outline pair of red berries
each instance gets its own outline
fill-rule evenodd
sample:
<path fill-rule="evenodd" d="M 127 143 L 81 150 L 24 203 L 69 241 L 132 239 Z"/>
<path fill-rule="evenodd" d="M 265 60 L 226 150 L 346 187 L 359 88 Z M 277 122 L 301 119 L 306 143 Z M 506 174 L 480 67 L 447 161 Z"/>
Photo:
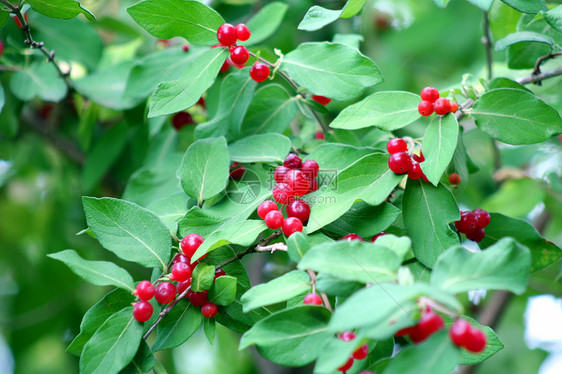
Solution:
<path fill-rule="evenodd" d="M 291 152 L 284 161 L 283 165 L 276 168 L 274 174 L 274 179 L 278 184 L 273 187 L 273 198 L 279 203 L 285 205 L 289 204 L 295 196 L 302 196 L 315 191 L 318 189 L 318 183 L 316 179 L 319 172 L 319 166 L 317 162 L 313 160 L 308 160 L 303 163 L 300 157 Z"/>
<path fill-rule="evenodd" d="M 417 344 L 423 342 L 430 336 L 434 333 L 444 328 L 444 322 L 442 317 L 437 314 L 430 308 L 427 308 L 423 311 L 420 319 L 416 325 L 398 331 L 395 335 L 396 337 L 408 335 L 412 341 Z"/>
<path fill-rule="evenodd" d="M 363 344 L 363 345 L 354 351 L 352 355 L 345 364 L 338 368 L 338 371 L 345 372 L 353 366 L 354 360 L 363 360 L 368 356 L 369 352 L 369 348 L 367 344 Z M 340 334 L 339 337 L 340 340 L 347 342 L 354 340 L 356 338 L 356 334 L 351 331 L 345 331 Z"/>
<path fill-rule="evenodd" d="M 238 24 L 236 27 L 227 23 L 220 26 L 217 31 L 217 38 L 220 44 L 227 47 L 235 45 L 237 41 L 245 41 L 249 39 L 251 35 L 251 32 L 245 24 Z"/>
<path fill-rule="evenodd" d="M 363 238 L 359 235 L 354 233 L 350 233 L 341 238 L 340 240 L 344 240 L 349 241 L 356 240 L 363 241 Z M 380 236 L 386 235 L 386 233 L 384 232 L 380 232 L 382 233 L 377 234 L 372 237 L 371 242 L 375 242 Z"/>
<path fill-rule="evenodd" d="M 312 95 L 312 99 L 320 104 L 324 106 L 328 105 L 332 100 L 332 99 L 323 96 L 317 95 Z"/>
<path fill-rule="evenodd" d="M 287 207 L 287 214 L 288 218 L 284 218 L 283 214 L 279 211 L 276 203 L 270 200 L 266 200 L 259 205 L 257 210 L 258 216 L 264 220 L 267 226 L 271 229 L 277 229 L 282 228 L 284 235 L 288 237 L 296 232 L 302 232 L 303 228 L 303 222 L 307 221 L 310 215 L 310 207 L 303 199 L 294 199 Z"/>
<path fill-rule="evenodd" d="M 238 162 L 234 162 L 230 167 L 230 174 L 229 172 L 230 178 L 231 178 L 235 180 L 239 180 L 243 178 L 244 174 L 245 174 L 246 168 Z"/>
<path fill-rule="evenodd" d="M 455 226 L 459 232 L 465 234 L 468 239 L 474 241 L 479 242 L 484 239 L 485 233 L 484 228 L 488 226 L 490 222 L 491 218 L 489 213 L 485 210 L 481 209 L 476 209 L 471 212 L 469 211 L 462 211 L 460 220 L 455 222 Z"/>
<path fill-rule="evenodd" d="M 450 102 L 447 98 L 441 98 L 438 90 L 432 87 L 425 87 L 421 92 L 420 96 L 422 100 L 418 106 L 419 113 L 423 116 L 430 116 L 434 112 L 439 115 L 445 115 L 449 113 L 456 113 L 458 109 L 458 104 L 454 102 Z"/>
<path fill-rule="evenodd" d="M 456 345 L 474 353 L 480 353 L 485 349 L 487 341 L 485 333 L 471 325 L 470 323 L 463 319 L 458 319 L 450 326 L 449 334 L 451 341 Z"/>
<path fill-rule="evenodd" d="M 393 138 L 387 144 L 387 149 L 391 156 L 389 158 L 388 163 L 390 170 L 397 174 L 401 174 L 408 173 L 408 178 L 416 180 L 422 178 L 424 181 L 429 182 L 428 181 L 420 166 L 421 161 L 422 162 L 426 160 L 420 150 L 420 156 L 408 153 L 408 146 L 405 140 L 400 138 Z"/>

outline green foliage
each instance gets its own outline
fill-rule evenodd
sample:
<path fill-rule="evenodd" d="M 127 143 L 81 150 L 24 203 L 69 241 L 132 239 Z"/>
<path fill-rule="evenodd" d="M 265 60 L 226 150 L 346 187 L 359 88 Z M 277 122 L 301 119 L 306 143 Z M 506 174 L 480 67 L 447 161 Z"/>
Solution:
<path fill-rule="evenodd" d="M 457 138 L 459 131 L 459 127 L 456 118 L 450 114 L 445 116 L 436 118 L 430 123 L 425 132 L 422 150 L 425 160 L 420 166 L 429 181 L 435 186 L 437 186 L 443 174 L 452 160 L 457 144 Z"/>
<path fill-rule="evenodd" d="M 95 19 L 94 15 L 80 4 L 77 0 L 27 0 L 27 3 L 36 11 L 50 17 L 55 18 L 68 19 L 73 18 L 80 14 L 84 15 L 93 22 Z"/>

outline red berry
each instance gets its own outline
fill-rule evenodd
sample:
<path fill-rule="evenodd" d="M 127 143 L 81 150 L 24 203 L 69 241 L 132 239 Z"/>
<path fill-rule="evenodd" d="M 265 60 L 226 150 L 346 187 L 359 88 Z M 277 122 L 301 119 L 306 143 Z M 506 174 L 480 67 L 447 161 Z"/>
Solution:
<path fill-rule="evenodd" d="M 238 40 L 243 41 L 245 41 L 249 39 L 251 35 L 251 33 L 247 26 L 244 24 L 239 24 L 236 26 L 237 36 Z"/>
<path fill-rule="evenodd" d="M 353 340 L 354 338 L 355 340 L 356 335 L 354 332 L 350 331 L 344 331 L 339 335 L 339 339 L 345 342 L 348 342 Z"/>
<path fill-rule="evenodd" d="M 314 293 L 311 293 L 306 295 L 303 301 L 304 305 L 305 304 L 319 305 L 318 306 L 322 305 L 322 300 L 320 296 Z"/>
<path fill-rule="evenodd" d="M 188 52 L 189 50 L 189 45 L 185 44 L 182 46 L 183 53 L 184 52 Z"/>
<path fill-rule="evenodd" d="M 394 334 L 395 337 L 399 337 L 409 335 L 413 332 L 415 331 L 417 326 L 413 326 L 405 328 L 404 328 L 398 331 Z"/>
<path fill-rule="evenodd" d="M 323 132 L 316 132 L 315 135 L 315 139 L 324 140 L 325 138 L 325 136 Z"/>
<path fill-rule="evenodd" d="M 289 153 L 289 154 L 284 161 L 284 166 L 289 168 L 292 169 L 300 169 L 302 166 L 302 161 L 300 157 L 294 153 Z"/>
<path fill-rule="evenodd" d="M 132 293 L 139 297 L 140 300 L 147 301 L 151 300 L 154 297 L 155 293 L 155 289 L 153 285 L 150 281 L 144 280 L 140 282 L 139 282 L 134 292 Z"/>
<path fill-rule="evenodd" d="M 386 146 L 387 150 L 390 154 L 393 154 L 401 152 L 407 152 L 408 150 L 408 146 L 405 140 L 400 138 L 396 138 L 389 140 Z"/>
<path fill-rule="evenodd" d="M 198 248 L 204 242 L 204 238 L 200 235 L 195 233 L 191 233 L 184 237 L 181 242 L 180 247 L 184 254 L 191 259 Z M 203 259 L 206 255 L 202 257 Z"/>
<path fill-rule="evenodd" d="M 319 165 L 316 161 L 312 160 L 307 160 L 302 163 L 301 171 L 305 174 L 306 177 L 311 178 L 316 178 L 318 174 L 319 170 Z"/>
<path fill-rule="evenodd" d="M 460 233 L 462 233 L 466 234 L 473 231 L 477 228 L 478 228 L 478 222 L 473 212 L 465 211 L 461 213 L 461 217 L 460 221 L 455 221 L 455 226 Z"/>
<path fill-rule="evenodd" d="M 207 303 L 202 306 L 201 311 L 204 317 L 208 318 L 212 318 L 216 316 L 218 313 L 218 308 L 216 304 L 212 303 Z"/>
<path fill-rule="evenodd" d="M 202 96 L 198 101 L 196 105 L 200 105 L 203 109 L 206 109 L 205 99 Z"/>
<path fill-rule="evenodd" d="M 308 192 L 307 190 L 307 194 L 310 193 L 314 192 L 318 190 L 318 182 L 317 180 L 313 178 L 309 178 L 308 181 L 310 186 Z"/>
<path fill-rule="evenodd" d="M 229 174 L 232 179 L 237 180 L 241 180 L 244 175 L 246 170 L 244 166 L 240 166 L 240 163 L 236 162 L 230 166 L 230 170 L 231 170 Z"/>
<path fill-rule="evenodd" d="M 460 347 L 464 346 L 470 337 L 470 334 L 472 327 L 469 322 L 463 319 L 457 319 L 451 326 L 449 332 L 449 336 L 452 342 L 456 345 Z"/>
<path fill-rule="evenodd" d="M 456 186 L 460 184 L 461 182 L 461 178 L 459 174 L 455 173 L 451 173 L 448 178 L 449 183 L 452 185 Z"/>
<path fill-rule="evenodd" d="M 294 195 L 292 188 L 288 185 L 284 183 L 280 183 L 276 185 L 275 185 L 273 189 L 273 193 L 272 193 L 274 200 L 281 204 L 286 205 L 291 201 Z"/>
<path fill-rule="evenodd" d="M 423 174 L 423 172 L 421 168 L 419 163 L 416 161 L 412 161 L 412 167 L 408 172 L 408 177 L 411 179 L 416 180 L 421 178 Z"/>
<path fill-rule="evenodd" d="M 218 277 L 225 276 L 226 276 L 226 274 L 224 270 L 222 269 L 217 269 L 215 272 L 215 281 Z"/>
<path fill-rule="evenodd" d="M 387 234 L 388 233 L 382 232 L 372 237 L 371 242 L 374 242 L 380 237 Z"/>
<path fill-rule="evenodd" d="M 436 114 L 441 115 L 445 115 L 450 112 L 451 112 L 451 105 L 448 99 L 444 98 L 439 98 L 434 104 L 434 110 Z"/>
<path fill-rule="evenodd" d="M 346 363 L 337 369 L 338 371 L 345 372 L 350 369 L 353 365 L 354 361 L 353 357 L 350 357 Z"/>
<path fill-rule="evenodd" d="M 227 62 L 229 61 L 225 61 L 221 67 L 220 70 L 221 73 L 223 73 L 227 72 L 230 68 L 231 65 Z"/>
<path fill-rule="evenodd" d="M 160 304 L 167 304 L 174 300 L 177 292 L 176 287 L 172 283 L 166 282 L 162 282 L 156 287 L 155 298 Z"/>
<path fill-rule="evenodd" d="M 271 229 L 279 229 L 283 224 L 284 218 L 282 213 L 277 210 L 273 210 L 266 214 L 265 219 L 264 219 L 267 226 Z"/>
<path fill-rule="evenodd" d="M 369 348 L 367 344 L 364 344 L 353 353 L 353 358 L 357 360 L 361 360 L 365 359 L 368 355 L 369 351 Z"/>
<path fill-rule="evenodd" d="M 305 175 L 299 170 L 290 170 L 285 176 L 284 183 L 290 186 L 296 196 L 303 196 L 308 192 L 310 185 L 309 181 Z"/>
<path fill-rule="evenodd" d="M 185 263 L 190 264 L 190 258 L 182 254 L 176 254 L 172 262 L 172 264 L 174 264 L 178 262 L 182 262 Z"/>
<path fill-rule="evenodd" d="M 270 200 L 265 200 L 258 206 L 257 211 L 258 216 L 262 219 L 265 219 L 265 216 L 270 212 L 276 210 L 278 210 L 277 204 L 274 202 Z"/>
<path fill-rule="evenodd" d="M 475 229 L 474 230 L 467 233 L 466 234 L 467 239 L 477 242 L 479 242 L 483 240 L 485 236 L 485 232 L 484 228 L 479 227 Z"/>
<path fill-rule="evenodd" d="M 419 105 L 418 106 L 418 111 L 420 114 L 421 115 L 426 117 L 431 115 L 434 111 L 434 104 L 428 101 L 421 101 Z"/>
<path fill-rule="evenodd" d="M 231 59 L 235 64 L 242 65 L 246 63 L 248 61 L 249 57 L 249 53 L 247 48 L 243 46 L 237 46 L 232 50 L 230 55 Z"/>
<path fill-rule="evenodd" d="M 174 128 L 179 131 L 180 129 L 189 124 L 193 124 L 194 122 L 193 118 L 192 118 L 191 114 L 182 111 L 177 113 L 173 116 L 171 121 Z"/>
<path fill-rule="evenodd" d="M 298 232 L 302 232 L 303 228 L 303 225 L 301 221 L 297 218 L 293 217 L 289 217 L 283 221 L 282 228 L 282 230 L 285 236 L 290 237 L 293 233 Z"/>
<path fill-rule="evenodd" d="M 191 286 L 191 278 L 183 282 L 179 282 L 177 285 L 177 294 L 180 295 L 189 287 Z"/>
<path fill-rule="evenodd" d="M 218 28 L 217 33 L 217 38 L 220 44 L 224 46 L 231 46 L 235 44 L 237 40 L 237 31 L 235 27 L 230 24 L 223 24 Z"/>
<path fill-rule="evenodd" d="M 257 62 L 256 61 L 250 70 L 250 76 L 254 81 L 258 82 L 262 82 L 266 80 L 269 76 L 270 72 L 269 66 L 263 63 Z"/>
<path fill-rule="evenodd" d="M 197 306 L 201 306 L 208 302 L 208 291 L 203 291 L 201 292 L 191 292 L 189 295 L 189 300 L 192 305 Z"/>
<path fill-rule="evenodd" d="M 418 162 L 420 163 L 424 161 L 425 161 L 425 157 L 424 157 L 422 152 L 421 151 L 420 149 L 420 154 L 419 156 L 415 154 L 412 155 L 413 160 Z"/>
<path fill-rule="evenodd" d="M 0 39 L 0 57 L 2 56 L 4 49 L 4 45 L 2 41 Z"/>
<path fill-rule="evenodd" d="M 410 334 L 410 339 L 415 343 L 419 343 L 427 339 L 431 335 L 435 332 L 443 328 L 444 328 L 444 322 L 441 316 L 437 315 L 431 310 L 430 310 L 423 314 L 415 329 Z"/>
<path fill-rule="evenodd" d="M 274 174 L 274 180 L 278 183 L 283 183 L 285 176 L 291 169 L 285 166 L 280 166 L 276 168 Z"/>
<path fill-rule="evenodd" d="M 391 155 L 388 161 L 389 168 L 396 174 L 403 174 L 409 171 L 412 167 L 412 161 L 409 155 L 405 152 L 400 152 Z"/>
<path fill-rule="evenodd" d="M 170 277 L 170 280 L 175 280 L 179 282 L 184 282 L 191 278 L 192 271 L 191 266 L 187 264 L 182 262 L 177 262 L 179 263 L 174 264 L 172 268 L 172 273 Z"/>
<path fill-rule="evenodd" d="M 480 330 L 476 328 L 471 327 L 469 338 L 466 342 L 464 346 L 467 350 L 474 353 L 478 353 L 484 350 L 486 346 L 487 339 L 485 333 Z"/>
<path fill-rule="evenodd" d="M 420 97 L 421 95 L 422 100 L 425 100 L 430 102 L 433 103 L 438 99 L 440 95 L 438 90 L 436 88 L 430 87 L 425 87 L 421 92 Z"/>
<path fill-rule="evenodd" d="M 137 321 L 142 323 L 147 321 L 152 317 L 153 311 L 153 307 L 149 302 L 145 301 L 140 301 L 134 304 L 133 312 L 133 316 Z"/>
<path fill-rule="evenodd" d="M 349 241 L 357 240 L 362 241 L 363 241 L 362 237 L 359 235 L 354 233 L 350 233 L 341 238 L 340 240 Z"/>
<path fill-rule="evenodd" d="M 456 113 L 458 111 L 458 107 L 459 108 L 457 103 L 456 102 L 452 102 L 450 103 L 451 107 L 451 111 L 452 113 Z"/>
<path fill-rule="evenodd" d="M 312 95 L 312 99 L 320 104 L 325 106 L 325 105 L 329 104 L 332 100 L 332 99 L 322 96 L 316 95 Z"/>
<path fill-rule="evenodd" d="M 296 199 L 290 203 L 287 207 L 286 211 L 288 217 L 293 217 L 298 218 L 302 222 L 306 222 L 310 215 L 310 208 L 308 204 L 304 200 L 300 199 Z"/>
<path fill-rule="evenodd" d="M 482 228 L 487 227 L 489 224 L 491 219 L 490 215 L 486 210 L 480 209 L 474 209 L 473 213 L 477 221 L 477 225 Z"/>

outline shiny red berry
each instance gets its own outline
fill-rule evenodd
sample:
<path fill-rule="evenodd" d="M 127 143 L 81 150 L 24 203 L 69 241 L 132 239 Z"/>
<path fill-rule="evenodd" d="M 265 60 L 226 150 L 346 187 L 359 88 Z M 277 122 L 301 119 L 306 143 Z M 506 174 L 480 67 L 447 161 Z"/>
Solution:
<path fill-rule="evenodd" d="M 316 161 L 312 160 L 307 160 L 302 163 L 301 170 L 305 175 L 306 177 L 311 178 L 316 178 L 319 172 L 319 165 Z"/>
<path fill-rule="evenodd" d="M 280 166 L 276 168 L 274 174 L 274 180 L 278 183 L 283 183 L 285 176 L 291 169 L 285 166 Z"/>
<path fill-rule="evenodd" d="M 470 334 L 472 327 L 469 322 L 463 319 L 457 319 L 451 326 L 449 332 L 449 336 L 452 342 L 459 347 L 463 347 L 469 339 L 471 334 Z"/>
<path fill-rule="evenodd" d="M 422 100 L 425 100 L 430 102 L 433 103 L 438 99 L 440 95 L 438 90 L 436 88 L 430 87 L 426 87 L 422 90 L 420 95 Z"/>
<path fill-rule="evenodd" d="M 461 178 L 459 174 L 455 173 L 451 173 L 448 178 L 449 183 L 454 186 L 456 186 L 460 184 L 461 182 Z"/>
<path fill-rule="evenodd" d="M 479 227 L 484 228 L 488 226 L 490 222 L 491 218 L 489 213 L 485 210 L 481 209 L 474 209 L 473 213 L 477 221 L 478 228 Z"/>
<path fill-rule="evenodd" d="M 148 301 L 150 300 L 154 297 L 155 293 L 155 289 L 153 285 L 150 281 L 144 280 L 140 282 L 139 282 L 134 292 L 132 293 L 134 294 L 144 301 Z"/>
<path fill-rule="evenodd" d="M 296 199 L 290 203 L 287 207 L 286 211 L 288 217 L 294 217 L 299 219 L 303 223 L 307 221 L 310 215 L 310 206 L 304 200 L 300 199 Z"/>
<path fill-rule="evenodd" d="M 218 313 L 218 308 L 216 304 L 212 303 L 207 303 L 202 306 L 201 311 L 204 317 L 208 318 L 212 318 L 216 316 Z"/>
<path fill-rule="evenodd" d="M 356 335 L 354 332 L 350 331 L 344 331 L 339 335 L 339 339 L 345 342 L 347 342 L 351 341 L 355 339 Z"/>
<path fill-rule="evenodd" d="M 473 231 L 477 228 L 478 228 L 478 222 L 473 212 L 467 211 L 463 211 L 465 212 L 461 212 L 461 218 L 460 220 L 455 222 L 455 226 L 460 233 L 462 233 L 466 234 Z"/>
<path fill-rule="evenodd" d="M 373 236 L 371 240 L 371 242 L 374 242 L 380 237 L 387 234 L 388 233 L 382 232 L 378 234 Z"/>
<path fill-rule="evenodd" d="M 304 304 L 318 305 L 318 306 L 322 305 L 322 301 L 321 297 L 318 294 L 312 293 L 306 295 L 303 301 Z"/>
<path fill-rule="evenodd" d="M 246 63 L 248 61 L 249 57 L 249 53 L 247 48 L 243 46 L 237 46 L 232 50 L 230 55 L 231 59 L 235 64 L 242 65 Z"/>
<path fill-rule="evenodd" d="M 284 183 L 278 183 L 278 184 L 274 186 L 272 194 L 274 200 L 281 204 L 285 205 L 289 204 L 292 199 L 294 195 L 294 192 L 290 186 Z"/>
<path fill-rule="evenodd" d="M 451 105 L 448 99 L 444 98 L 439 98 L 434 104 L 434 110 L 436 114 L 440 115 L 444 115 L 451 112 Z"/>
<path fill-rule="evenodd" d="M 345 372 L 349 370 L 353 365 L 354 361 L 353 357 L 350 357 L 346 363 L 337 369 L 338 371 Z"/>
<path fill-rule="evenodd" d="M 302 166 L 302 160 L 299 156 L 294 153 L 289 153 L 289 154 L 286 158 L 283 163 L 285 167 L 287 167 L 291 169 L 300 169 Z"/>
<path fill-rule="evenodd" d="M 418 162 L 420 163 L 424 161 L 425 161 L 425 157 L 424 157 L 422 152 L 421 151 L 420 149 L 420 155 L 413 154 L 412 156 L 413 160 Z"/>
<path fill-rule="evenodd" d="M 315 139 L 324 140 L 325 138 L 325 136 L 323 132 L 316 132 L 315 135 Z"/>
<path fill-rule="evenodd" d="M 178 282 L 177 287 L 176 285 L 177 290 L 177 294 L 180 295 L 189 287 L 191 286 L 191 278 L 183 282 Z"/>
<path fill-rule="evenodd" d="M 282 225 L 284 220 L 283 214 L 277 210 L 274 210 L 267 213 L 264 220 L 269 229 L 277 229 L 281 228 Z"/>
<path fill-rule="evenodd" d="M 479 242 L 483 240 L 485 236 L 485 232 L 484 228 L 478 227 L 477 228 L 467 233 L 466 234 L 467 239 L 477 242 Z"/>
<path fill-rule="evenodd" d="M 361 360 L 365 359 L 368 355 L 369 351 L 369 348 L 367 344 L 364 344 L 355 351 L 354 350 L 353 357 L 353 358 L 357 360 Z"/>
<path fill-rule="evenodd" d="M 305 195 L 308 191 L 310 186 L 309 180 L 307 178 L 304 173 L 299 170 L 290 170 L 285 176 L 284 183 L 291 187 L 294 193 L 294 196 L 301 196 Z"/>
<path fill-rule="evenodd" d="M 435 332 L 445 327 L 442 317 L 436 314 L 431 310 L 424 312 L 421 317 L 415 329 L 409 335 L 411 340 L 415 343 L 419 343 L 425 340 Z"/>
<path fill-rule="evenodd" d="M 184 52 L 188 52 L 189 50 L 189 45 L 185 44 L 182 46 L 183 53 Z"/>
<path fill-rule="evenodd" d="M 412 161 L 412 166 L 410 170 L 408 172 L 408 177 L 411 179 L 416 180 L 421 178 L 423 174 L 423 172 L 421 168 L 419 163 L 416 161 Z"/>
<path fill-rule="evenodd" d="M 230 46 L 234 45 L 237 41 L 237 30 L 233 25 L 229 24 L 223 24 L 218 28 L 217 33 L 217 38 L 220 44 L 224 46 Z"/>
<path fill-rule="evenodd" d="M 298 232 L 302 232 L 303 228 L 303 225 L 301 221 L 297 218 L 293 217 L 289 217 L 283 221 L 282 228 L 282 230 L 285 236 L 290 237 L 293 233 Z"/>
<path fill-rule="evenodd" d="M 172 283 L 166 282 L 162 282 L 156 287 L 155 298 L 160 304 L 168 304 L 174 300 L 177 292 L 176 287 Z"/>
<path fill-rule="evenodd" d="M 184 282 L 191 278 L 192 270 L 190 266 L 190 265 L 182 262 L 178 262 L 172 266 L 172 273 L 170 277 L 170 280 L 174 280 L 180 282 Z"/>
<path fill-rule="evenodd" d="M 387 150 L 390 154 L 393 154 L 401 152 L 407 152 L 408 150 L 408 146 L 405 140 L 400 138 L 395 138 L 388 141 L 386 146 Z"/>
<path fill-rule="evenodd" d="M 265 217 L 269 212 L 273 211 L 278 210 L 278 207 L 276 203 L 270 200 L 265 200 L 258 206 L 257 211 L 258 216 L 262 219 L 265 219 Z"/>
<path fill-rule="evenodd" d="M 233 180 L 238 180 L 242 179 L 244 175 L 246 170 L 244 166 L 241 166 L 241 164 L 237 162 L 234 162 L 230 167 L 230 172 L 229 174 L 230 178 L 235 179 Z"/>
<path fill-rule="evenodd" d="M 252 67 L 250 70 L 250 76 L 254 81 L 258 82 L 262 82 L 266 80 L 269 76 L 270 72 L 270 68 L 266 64 L 258 62 L 256 62 Z"/>
<path fill-rule="evenodd" d="M 189 113 L 183 111 L 177 113 L 173 116 L 171 121 L 174 128 L 179 131 L 180 129 L 189 124 L 193 124 L 194 122 L 193 118 L 192 117 Z"/>
<path fill-rule="evenodd" d="M 312 95 L 312 99 L 320 104 L 324 106 L 328 104 L 332 101 L 332 99 L 322 96 L 316 95 Z"/>
<path fill-rule="evenodd" d="M 412 161 L 410 156 L 405 152 L 401 152 L 393 154 L 389 157 L 388 163 L 390 170 L 397 174 L 403 174 L 408 172 L 412 167 Z"/>
<path fill-rule="evenodd" d="M 227 72 L 230 68 L 231 64 L 230 65 L 228 61 L 225 61 L 221 67 L 220 70 L 221 73 L 223 73 Z"/>
<path fill-rule="evenodd" d="M 310 193 L 317 191 L 319 186 L 318 185 L 318 181 L 314 178 L 310 178 L 308 179 L 309 183 L 309 189 L 307 192 L 307 194 Z"/>
<path fill-rule="evenodd" d="M 198 248 L 204 242 L 204 238 L 200 235 L 195 233 L 191 233 L 184 237 L 181 242 L 180 247 L 184 254 L 191 259 Z M 201 258 L 203 258 L 207 255 L 205 255 Z"/>
<path fill-rule="evenodd" d="M 249 39 L 251 35 L 251 33 L 248 27 L 244 24 L 239 24 L 236 26 L 237 36 L 238 40 L 243 41 L 245 41 Z"/>
<path fill-rule="evenodd" d="M 470 336 L 464 346 L 469 352 L 477 353 L 481 352 L 485 349 L 487 340 L 486 335 L 480 330 L 471 326 Z"/>
<path fill-rule="evenodd" d="M 2 41 L 0 39 L 0 57 L 2 56 L 4 49 L 4 45 Z"/>
<path fill-rule="evenodd" d="M 456 113 L 458 111 L 458 107 L 459 108 L 457 103 L 456 102 L 452 102 L 450 103 L 451 107 L 451 111 L 452 113 Z"/>
<path fill-rule="evenodd" d="M 418 110 L 419 114 L 426 117 L 431 115 L 434 111 L 434 104 L 428 101 L 421 101 L 419 105 L 418 106 Z"/>
<path fill-rule="evenodd" d="M 134 304 L 133 312 L 133 316 L 137 321 L 142 323 L 147 321 L 152 317 L 153 311 L 153 307 L 149 302 L 145 301 L 140 301 Z"/>
<path fill-rule="evenodd" d="M 201 292 L 191 292 L 189 295 L 189 300 L 192 305 L 197 306 L 201 306 L 208 302 L 208 291 L 203 291 Z"/>
<path fill-rule="evenodd" d="M 214 278 L 217 279 L 217 278 L 222 276 L 226 276 L 226 274 L 224 270 L 222 269 L 218 269 L 215 271 L 215 275 Z"/>
<path fill-rule="evenodd" d="M 174 264 L 178 262 L 182 262 L 185 263 L 190 264 L 190 258 L 186 256 L 183 254 L 176 254 L 174 258 L 173 259 L 172 264 Z"/>
<path fill-rule="evenodd" d="M 363 241 L 363 238 L 359 235 L 355 233 L 350 233 L 341 238 L 340 240 L 349 241 L 357 240 L 362 241 Z"/>

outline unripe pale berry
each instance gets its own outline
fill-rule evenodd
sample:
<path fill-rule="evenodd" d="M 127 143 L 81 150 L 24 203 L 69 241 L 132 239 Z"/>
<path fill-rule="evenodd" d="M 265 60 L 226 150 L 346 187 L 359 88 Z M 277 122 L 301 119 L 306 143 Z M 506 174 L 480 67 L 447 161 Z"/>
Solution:
<path fill-rule="evenodd" d="M 244 24 L 239 24 L 236 26 L 237 36 L 238 40 L 243 41 L 245 41 L 249 39 L 251 35 L 251 33 L 248 27 Z"/>
<path fill-rule="evenodd" d="M 254 81 L 258 82 L 262 82 L 266 80 L 269 76 L 270 72 L 269 66 L 263 63 L 257 62 L 256 61 L 250 70 L 250 76 Z"/>
<path fill-rule="evenodd" d="M 418 106 L 418 110 L 419 114 L 426 117 L 431 115 L 434 111 L 434 104 L 428 101 L 421 101 L 419 105 Z"/>
<path fill-rule="evenodd" d="M 298 232 L 302 232 L 303 228 L 303 225 L 301 221 L 297 218 L 293 217 L 289 217 L 283 221 L 282 230 L 285 236 L 290 237 L 293 233 Z"/>
<path fill-rule="evenodd" d="M 412 161 L 409 155 L 405 152 L 400 152 L 391 155 L 388 161 L 389 168 L 396 174 L 403 174 L 409 171 L 412 167 Z"/>
<path fill-rule="evenodd" d="M 436 114 L 441 115 L 446 115 L 446 114 L 451 112 L 451 105 L 448 99 L 444 98 L 439 98 L 434 104 L 434 110 Z"/>
<path fill-rule="evenodd" d="M 153 307 L 149 302 L 145 301 L 140 301 L 134 304 L 133 312 L 133 316 L 137 321 L 142 323 L 147 321 L 152 317 L 153 311 Z"/>
<path fill-rule="evenodd" d="M 264 220 L 269 229 L 277 229 L 281 228 L 282 225 L 284 220 L 283 214 L 277 210 L 274 210 L 267 213 Z"/>
<path fill-rule="evenodd" d="M 212 303 L 207 303 L 202 306 L 201 311 L 204 317 L 208 318 L 212 318 L 216 316 L 218 313 L 218 308 L 216 304 Z"/>
<path fill-rule="evenodd" d="M 318 306 L 322 305 L 322 301 L 321 297 L 318 294 L 312 293 L 306 295 L 303 301 L 304 304 L 318 305 Z"/>
<path fill-rule="evenodd" d="M 139 283 L 133 293 L 134 294 L 144 301 L 148 301 L 152 299 L 154 297 L 155 293 L 155 289 L 153 285 L 150 281 L 144 280 L 140 282 Z"/>
<path fill-rule="evenodd" d="M 405 140 L 400 138 L 395 138 L 388 141 L 386 147 L 389 154 L 393 154 L 401 152 L 407 152 L 408 150 L 408 146 Z"/>
<path fill-rule="evenodd" d="M 430 87 L 426 87 L 420 92 L 421 99 L 433 103 L 438 99 L 440 95 L 438 90 L 436 88 Z"/>
<path fill-rule="evenodd" d="M 288 217 L 293 217 L 297 218 L 302 222 L 306 222 L 310 215 L 310 207 L 304 200 L 300 199 L 296 199 L 288 205 L 286 210 Z"/>
<path fill-rule="evenodd" d="M 236 44 L 237 38 L 237 31 L 235 27 L 230 24 L 223 24 L 218 28 L 217 33 L 217 38 L 220 44 L 224 46 L 231 46 L 235 44 Z"/>
<path fill-rule="evenodd" d="M 168 304 L 174 300 L 177 292 L 176 287 L 172 283 L 166 282 L 162 282 L 156 287 L 155 298 L 160 304 Z"/>
<path fill-rule="evenodd" d="M 258 206 L 257 211 L 258 216 L 262 219 L 265 219 L 265 216 L 270 212 L 276 210 L 278 210 L 277 204 L 274 202 L 270 200 L 265 200 Z"/>

